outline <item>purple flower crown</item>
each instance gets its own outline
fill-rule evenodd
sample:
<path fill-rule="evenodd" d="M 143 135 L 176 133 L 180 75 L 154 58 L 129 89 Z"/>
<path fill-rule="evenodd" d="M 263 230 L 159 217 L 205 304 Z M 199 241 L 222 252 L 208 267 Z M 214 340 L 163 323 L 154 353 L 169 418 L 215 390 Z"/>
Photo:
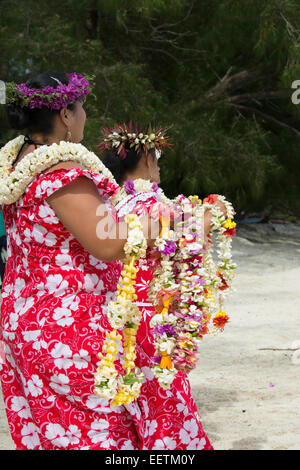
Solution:
<path fill-rule="evenodd" d="M 90 92 L 90 85 L 87 79 L 82 75 L 77 75 L 75 72 L 68 75 L 69 80 L 68 84 L 64 84 L 54 77 L 50 77 L 60 84 L 55 88 L 48 86 L 41 89 L 28 88 L 26 83 L 19 84 L 9 83 L 6 84 L 6 100 L 7 104 L 17 104 L 22 107 L 29 107 L 30 109 L 46 107 L 55 110 L 59 110 L 66 107 L 79 99 L 79 98 L 87 96 Z"/>

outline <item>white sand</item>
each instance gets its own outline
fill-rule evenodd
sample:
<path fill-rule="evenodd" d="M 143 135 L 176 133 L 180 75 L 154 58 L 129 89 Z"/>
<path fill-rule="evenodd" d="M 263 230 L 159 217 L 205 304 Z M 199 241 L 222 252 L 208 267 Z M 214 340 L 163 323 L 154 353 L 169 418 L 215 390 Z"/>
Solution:
<path fill-rule="evenodd" d="M 283 235 L 267 236 L 254 234 L 251 239 L 264 241 L 268 239 L 268 243 L 252 243 L 239 235 L 234 241 L 234 259 L 239 264 L 235 284 L 236 291 L 224 306 L 232 319 L 222 336 L 205 338 L 202 344 L 198 368 L 190 375 L 192 387 L 204 428 L 216 449 L 245 449 L 300 450 L 300 351 L 276 350 L 262 350 L 263 348 L 278 349 L 290 349 L 297 340 L 300 348 L 300 237 L 294 236 L 286 239 Z M 0 450 L 13 448 L 1 397 L 0 418 Z M 295 360 L 298 356 L 298 363 L 294 364 Z"/>
<path fill-rule="evenodd" d="M 192 388 L 205 429 L 215 449 L 255 450 L 264 449 L 275 450 L 300 449 L 300 352 L 263 350 L 261 348 L 289 349 L 297 339 L 300 350 L 300 243 L 294 242 L 251 245 L 245 240 L 236 238 L 234 245 L 239 266 L 235 283 L 236 291 L 227 303 L 225 308 L 231 317 L 231 322 L 220 337 L 207 337 L 203 343 L 198 368 L 191 375 Z M 298 364 L 293 364 L 292 360 L 298 358 Z"/>

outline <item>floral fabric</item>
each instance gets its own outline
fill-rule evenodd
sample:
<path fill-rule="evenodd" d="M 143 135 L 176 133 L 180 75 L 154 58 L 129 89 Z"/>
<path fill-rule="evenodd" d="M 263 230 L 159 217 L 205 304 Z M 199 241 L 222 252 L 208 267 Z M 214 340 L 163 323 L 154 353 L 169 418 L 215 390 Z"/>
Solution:
<path fill-rule="evenodd" d="M 94 375 L 99 359 L 97 355 L 102 348 L 106 330 L 110 328 L 106 315 L 106 305 L 114 297 L 122 266 L 118 261 L 105 263 L 91 256 L 61 223 L 46 200 L 53 193 L 80 176 L 85 176 L 94 182 L 103 200 L 109 205 L 109 198 L 115 194 L 117 187 L 101 175 L 85 169 L 60 170 L 38 175 L 28 186 L 23 196 L 16 203 L 2 206 L 7 234 L 7 264 L 2 288 L 0 333 L 5 349 L 5 362 L 0 364 L 2 389 L 11 435 L 17 450 L 72 450 L 95 449 L 99 450 L 160 449 L 206 449 L 211 447 L 202 429 L 194 402 L 191 397 L 188 381 L 181 376 L 168 392 L 161 389 L 151 374 L 147 345 L 137 346 L 138 365 L 144 372 L 146 377 L 139 400 L 128 406 L 110 407 L 107 401 L 94 395 Z"/>

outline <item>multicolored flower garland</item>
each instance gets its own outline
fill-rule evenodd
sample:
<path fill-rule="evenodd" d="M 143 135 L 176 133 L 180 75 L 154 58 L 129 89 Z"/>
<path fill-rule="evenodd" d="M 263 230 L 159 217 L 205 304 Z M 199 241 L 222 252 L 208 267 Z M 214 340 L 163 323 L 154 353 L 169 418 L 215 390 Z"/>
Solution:
<path fill-rule="evenodd" d="M 187 219 L 180 223 L 181 229 L 177 229 L 172 236 L 173 252 L 167 249 L 170 243 L 170 231 L 165 231 L 165 240 L 156 241 L 156 245 L 161 257 L 150 288 L 150 298 L 159 312 L 162 295 L 163 306 L 167 315 L 158 314 L 154 316 L 150 323 L 153 328 L 157 356 L 153 359 L 159 363 L 153 366 L 153 371 L 162 387 L 169 388 L 178 370 L 190 370 L 195 367 L 197 346 L 194 339 L 198 339 L 199 331 L 203 318 L 199 311 L 198 298 L 198 291 L 202 292 L 202 286 L 199 280 L 198 264 L 201 260 L 203 242 L 198 239 L 201 232 L 198 219 L 203 217 L 199 212 L 198 205 L 190 199 L 180 195 L 174 202 L 175 212 L 191 216 Z M 168 361 L 162 352 L 166 350 L 165 345 L 167 345 Z M 193 261 L 193 267 L 190 271 L 190 262 Z M 166 265 L 168 269 L 168 276 L 165 275 Z M 193 304 L 197 305 L 197 310 L 193 309 Z M 166 242 L 164 248 L 162 241 Z"/>
<path fill-rule="evenodd" d="M 129 214 L 124 218 L 129 228 L 128 238 L 124 248 L 125 253 L 127 258 L 122 271 L 117 290 L 118 295 L 116 301 L 111 301 L 108 305 L 108 320 L 114 331 L 106 333 L 106 339 L 103 346 L 102 351 L 99 355 L 101 360 L 95 376 L 95 394 L 101 397 L 111 400 L 111 406 L 117 406 L 123 404 L 128 404 L 135 400 L 139 395 L 143 379 L 143 373 L 138 374 L 138 370 L 135 366 L 136 352 L 135 348 L 136 340 L 136 335 L 141 319 L 141 313 L 138 307 L 132 303 L 137 298 L 134 287 L 135 280 L 138 269 L 135 265 L 136 261 L 141 257 L 145 257 L 147 245 L 142 229 L 141 223 L 136 214 Z M 125 374 L 118 373 L 115 364 L 118 349 L 122 340 L 122 335 L 116 331 L 121 329 L 123 333 L 124 353 L 124 362 L 123 367 Z"/>
<path fill-rule="evenodd" d="M 222 331 L 229 318 L 217 304 L 217 299 L 221 302 L 222 292 L 229 287 L 232 281 L 233 270 L 235 266 L 230 260 L 231 237 L 235 235 L 235 224 L 231 219 L 234 214 L 232 206 L 223 196 L 211 195 L 201 203 L 197 196 L 184 197 L 180 195 L 173 202 L 166 198 L 159 187 L 147 180 L 127 181 L 114 201 L 119 202 L 125 195 L 155 191 L 161 200 L 152 209 L 152 216 L 161 217 L 162 230 L 152 251 L 156 265 L 154 276 L 148 296 L 158 311 L 152 319 L 150 324 L 153 330 L 156 352 L 154 359 L 153 371 L 162 387 L 169 388 L 179 370 L 187 372 L 195 368 L 198 358 L 198 350 L 202 338 L 205 334 Z M 219 261 L 217 268 L 212 257 L 212 246 L 204 243 L 204 214 L 206 210 L 212 210 L 212 230 L 218 230 L 219 250 Z M 181 214 L 183 221 L 177 225 L 176 231 L 170 230 L 169 225 L 175 214 Z M 215 203 L 218 199 L 226 206 L 228 216 L 227 220 Z"/>
<path fill-rule="evenodd" d="M 154 359 L 155 364 L 152 368 L 154 374 L 163 388 L 169 388 L 174 379 L 177 372 L 172 363 L 171 359 L 176 343 L 176 332 L 175 328 L 177 321 L 176 316 L 170 313 L 170 306 L 172 302 L 178 295 L 178 286 L 174 274 L 172 256 L 176 251 L 177 247 L 176 240 L 176 233 L 169 229 L 170 218 L 165 216 L 160 215 L 162 230 L 154 245 L 154 253 L 159 253 L 161 257 L 157 259 L 158 265 L 154 272 L 153 279 L 148 294 L 149 300 L 153 303 L 158 313 L 150 320 L 150 325 L 153 330 L 154 344 L 156 351 L 156 355 Z"/>
<path fill-rule="evenodd" d="M 234 214 L 234 210 L 232 204 L 227 201 L 224 196 L 213 194 L 203 200 L 203 206 L 205 210 L 211 210 L 212 214 L 212 230 L 218 231 L 217 240 L 217 245 L 218 263 L 216 264 L 213 259 L 213 243 L 210 242 L 208 247 L 204 255 L 203 264 L 207 278 L 210 282 L 210 286 L 206 296 L 212 313 L 214 312 L 213 324 L 214 326 L 213 332 L 215 333 L 222 330 L 230 318 L 223 309 L 223 304 L 225 299 L 232 290 L 232 283 L 236 264 L 232 262 L 232 254 L 231 250 L 232 238 L 235 234 L 236 228 L 236 223 L 232 221 Z M 225 205 L 227 213 L 227 218 L 225 218 L 222 212 L 215 203 L 219 201 Z"/>
<path fill-rule="evenodd" d="M 212 316 L 214 329 L 222 329 L 229 318 L 222 310 L 215 312 L 216 304 L 213 295 L 217 289 L 223 289 L 226 278 L 229 285 L 232 280 L 232 273 L 235 265 L 229 262 L 230 248 L 228 237 L 234 235 L 233 229 L 236 225 L 229 218 L 225 220 L 223 214 L 214 204 L 218 197 L 226 205 L 228 215 L 233 216 L 233 209 L 223 196 L 217 196 L 212 203 L 209 199 L 202 205 L 197 196 L 189 197 L 179 196 L 174 202 L 175 211 L 189 216 L 181 223 L 182 233 L 178 237 L 178 231 L 172 237 L 163 235 L 156 242 L 157 251 L 160 251 L 161 259 L 154 274 L 149 296 L 159 312 L 162 299 L 164 315 L 160 312 L 151 319 L 157 355 L 153 360 L 158 363 L 153 366 L 153 371 L 162 387 L 169 388 L 178 370 L 188 372 L 196 366 L 199 343 L 204 334 L 209 333 L 209 324 Z M 205 257 L 203 229 L 204 213 L 209 208 L 213 213 L 212 229 L 219 229 L 220 249 L 221 262 L 215 275 L 213 261 L 209 254 Z M 175 247 L 172 253 L 166 249 L 169 243 L 174 243 Z M 202 262 L 206 259 L 206 265 Z"/>

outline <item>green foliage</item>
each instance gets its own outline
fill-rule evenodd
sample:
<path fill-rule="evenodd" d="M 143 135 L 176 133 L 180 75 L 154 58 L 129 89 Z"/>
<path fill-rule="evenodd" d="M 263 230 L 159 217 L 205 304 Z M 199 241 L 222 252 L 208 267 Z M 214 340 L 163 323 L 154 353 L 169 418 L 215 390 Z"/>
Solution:
<path fill-rule="evenodd" d="M 300 172 L 299 139 L 300 108 L 291 102 L 292 82 L 300 79 L 300 9 L 298 0 L 139 0 L 66 0 L 62 2 L 55 0 L 0 0 L 0 76 L 1 80 L 21 82 L 38 73 L 48 70 L 84 73 L 95 75 L 93 95 L 87 100 L 86 109 L 88 117 L 84 142 L 89 148 L 96 150 L 102 126 L 130 120 L 167 126 L 172 125 L 170 135 L 174 141 L 174 151 L 168 151 L 162 161 L 162 184 L 167 193 L 173 196 L 181 192 L 188 194 L 197 193 L 202 197 L 209 193 L 218 192 L 228 197 L 239 211 L 260 210 L 266 206 L 283 207 L 288 211 L 300 212 Z M 8 128 L 2 107 L 0 109 L 0 139 L 2 144 L 14 135 Z"/>

